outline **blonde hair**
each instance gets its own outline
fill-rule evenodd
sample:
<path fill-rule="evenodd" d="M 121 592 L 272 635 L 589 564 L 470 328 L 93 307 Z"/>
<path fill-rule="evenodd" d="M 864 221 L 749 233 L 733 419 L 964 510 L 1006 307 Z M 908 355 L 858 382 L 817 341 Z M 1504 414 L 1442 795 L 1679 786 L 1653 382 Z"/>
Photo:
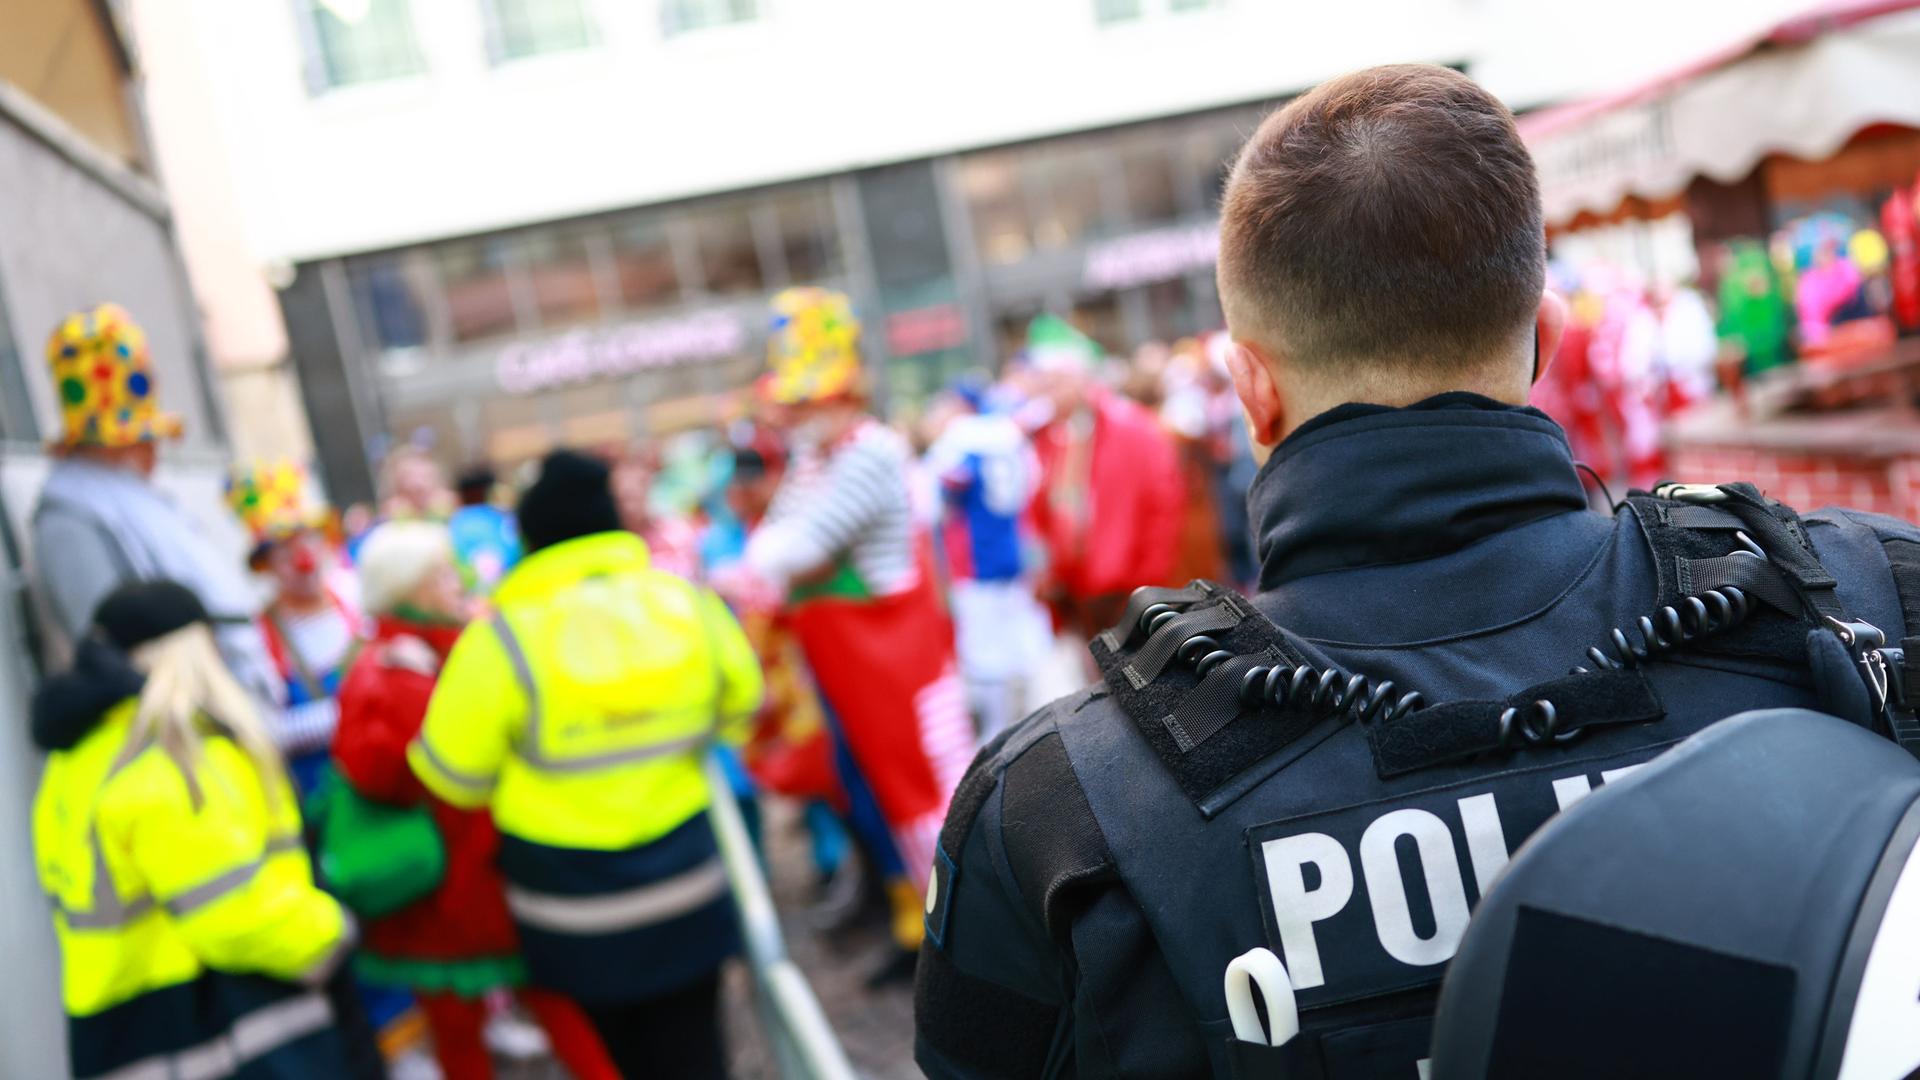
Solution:
<path fill-rule="evenodd" d="M 284 767 L 255 702 L 229 671 L 220 655 L 209 625 L 197 622 L 136 647 L 129 656 L 135 668 L 146 675 L 129 741 L 132 748 L 157 743 L 181 770 L 196 808 L 200 805 L 199 767 L 204 761 L 203 744 L 210 733 L 222 734 L 236 743 L 254 765 L 270 806 L 282 798 Z"/>
<path fill-rule="evenodd" d="M 450 531 L 445 526 L 434 522 L 408 520 L 383 523 L 371 532 L 361 548 L 358 559 L 362 601 L 367 611 L 376 615 L 390 614 L 438 567 L 455 563 Z"/>

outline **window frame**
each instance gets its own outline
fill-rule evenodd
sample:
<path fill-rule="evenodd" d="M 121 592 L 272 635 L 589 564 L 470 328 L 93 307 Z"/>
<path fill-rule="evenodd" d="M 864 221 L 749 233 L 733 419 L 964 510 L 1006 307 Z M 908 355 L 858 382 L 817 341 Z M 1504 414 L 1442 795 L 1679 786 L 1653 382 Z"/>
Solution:
<path fill-rule="evenodd" d="M 764 0 L 660 0 L 658 8 L 659 27 L 662 38 L 669 41 L 686 35 L 725 27 L 747 25 L 761 20 L 764 15 Z M 730 17 L 712 21 L 682 22 L 678 14 L 690 3 L 701 4 L 723 3 L 732 11 Z"/>
<path fill-rule="evenodd" d="M 378 77 L 336 82 L 328 58 L 324 35 L 319 24 L 321 0 L 288 0 L 295 8 L 295 21 L 303 64 L 303 78 L 309 97 L 317 98 L 330 94 L 365 87 L 422 78 L 430 72 L 426 50 L 422 46 L 412 0 L 388 0 L 402 6 L 409 44 L 416 66 L 414 70 Z"/>
<path fill-rule="evenodd" d="M 563 2 L 570 3 L 578 18 L 583 38 L 579 44 L 538 50 L 522 54 L 510 55 L 506 52 L 506 37 L 499 7 L 503 0 L 477 0 L 482 19 L 488 61 L 491 67 L 499 67 L 525 61 L 538 61 L 546 58 L 594 50 L 602 44 L 602 38 L 591 11 L 591 6 L 583 0 L 531 0 L 546 3 Z"/>

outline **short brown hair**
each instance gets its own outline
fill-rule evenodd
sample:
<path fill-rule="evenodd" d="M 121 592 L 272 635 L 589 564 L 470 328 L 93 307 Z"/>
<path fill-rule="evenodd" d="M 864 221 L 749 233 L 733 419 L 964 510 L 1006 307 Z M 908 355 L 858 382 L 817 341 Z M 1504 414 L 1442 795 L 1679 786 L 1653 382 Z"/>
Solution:
<path fill-rule="evenodd" d="M 1237 331 L 1278 347 L 1304 366 L 1370 360 L 1400 370 L 1468 371 L 1522 334 L 1539 303 L 1545 272 L 1543 215 L 1534 164 L 1505 105 L 1461 73 L 1429 65 L 1394 65 L 1363 70 L 1324 83 L 1269 116 L 1244 147 L 1232 171 L 1224 196 L 1219 276 L 1223 303 Z"/>

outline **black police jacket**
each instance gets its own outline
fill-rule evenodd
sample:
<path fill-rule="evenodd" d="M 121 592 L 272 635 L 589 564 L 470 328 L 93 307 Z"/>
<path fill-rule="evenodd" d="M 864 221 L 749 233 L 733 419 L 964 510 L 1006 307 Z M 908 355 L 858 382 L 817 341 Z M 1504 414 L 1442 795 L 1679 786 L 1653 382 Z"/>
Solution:
<path fill-rule="evenodd" d="M 1150 627 L 1124 625 L 1094 644 L 1106 682 L 1045 707 L 986 746 L 956 793 L 936 857 L 916 993 L 916 1061 L 932 1076 L 1278 1075 L 1419 1077 L 1436 987 L 1473 905 L 1522 840 L 1557 810 L 1715 719 L 1758 707 L 1813 706 L 1870 725 L 1876 723 L 1858 661 L 1816 617 L 1791 613 L 1799 586 L 1820 588 L 1821 610 L 1910 635 L 1890 571 L 1889 546 L 1920 540 L 1911 524 L 1835 509 L 1801 518 L 1749 495 L 1745 515 L 1637 495 L 1611 515 L 1590 511 L 1563 433 L 1544 413 L 1456 392 L 1405 409 L 1345 405 L 1303 426 L 1275 451 L 1249 493 L 1263 578 L 1252 602 L 1207 591 L 1184 593 L 1172 646 L 1206 635 L 1196 650 L 1141 643 Z M 1304 1035 L 1265 1063 L 1231 1036 L 1221 979 L 1229 960 L 1260 945 L 1281 957 L 1294 983 Z M 1216 691 L 1221 680 L 1259 692 L 1301 674 L 1292 702 L 1339 697 L 1354 673 L 1368 677 L 1341 709 L 1260 708 Z M 1800 563 L 1793 590 L 1761 582 L 1755 552 L 1771 544 L 1772 565 Z M 1646 633 L 1659 637 L 1649 662 L 1618 662 Z M 1417 689 L 1427 708 L 1395 711 Z M 1225 668 L 1212 683 L 1198 677 L 1201 664 Z"/>

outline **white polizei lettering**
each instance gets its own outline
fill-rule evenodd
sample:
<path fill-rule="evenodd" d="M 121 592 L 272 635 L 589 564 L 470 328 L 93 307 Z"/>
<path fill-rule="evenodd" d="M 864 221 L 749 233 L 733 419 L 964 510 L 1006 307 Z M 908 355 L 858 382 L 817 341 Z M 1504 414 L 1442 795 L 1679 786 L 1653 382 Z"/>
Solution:
<path fill-rule="evenodd" d="M 1262 849 L 1275 916 L 1287 970 L 1296 989 L 1308 989 L 1324 985 L 1325 979 L 1312 924 L 1335 914 L 1346 905 L 1352 896 L 1353 878 L 1350 860 L 1338 841 L 1323 833 L 1307 833 L 1263 842 Z M 1314 864 L 1320 880 L 1317 888 L 1307 890 L 1303 867 Z"/>
<path fill-rule="evenodd" d="M 1644 767 L 1648 763 L 1644 762 L 1601 771 L 1601 776 L 1603 783 L 1610 784 L 1628 776 Z"/>
<path fill-rule="evenodd" d="M 1422 809 L 1408 808 L 1387 813 L 1368 826 L 1360 840 L 1360 860 L 1378 936 L 1387 953 L 1403 963 L 1420 967 L 1440 964 L 1452 956 L 1469 919 L 1464 886 L 1449 830 L 1439 817 Z M 1401 835 L 1414 838 L 1435 921 L 1433 936 L 1420 938 L 1413 927 L 1407 892 L 1394 844 Z"/>
<path fill-rule="evenodd" d="M 1564 811 L 1591 792 L 1591 784 L 1585 774 L 1554 780 L 1552 784 L 1559 811 Z"/>
<path fill-rule="evenodd" d="M 1498 815 L 1494 794 L 1490 792 L 1457 800 L 1478 895 L 1484 898 L 1495 879 L 1510 859 L 1509 850 Z"/>

